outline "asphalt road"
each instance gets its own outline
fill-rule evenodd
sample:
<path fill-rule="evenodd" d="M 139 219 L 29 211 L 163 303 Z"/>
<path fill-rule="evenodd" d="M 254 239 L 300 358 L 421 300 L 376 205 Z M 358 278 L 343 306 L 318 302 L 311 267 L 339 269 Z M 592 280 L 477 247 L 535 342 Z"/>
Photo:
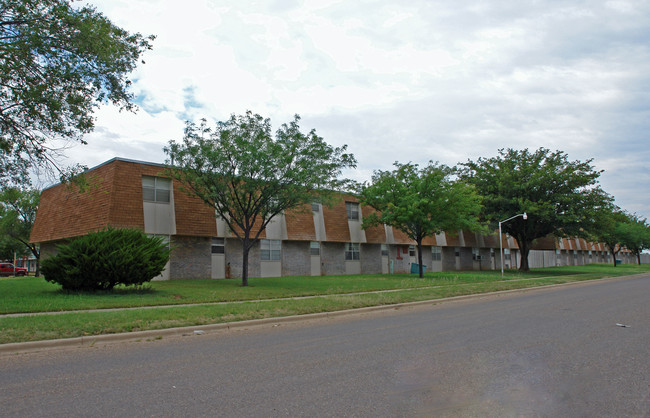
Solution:
<path fill-rule="evenodd" d="M 22 417 L 105 416 L 293 416 L 451 416 L 650 417 L 650 277 L 646 277 L 495 296 L 338 318 L 271 325 L 182 337 L 32 353 L 0 356 L 0 416 Z"/>

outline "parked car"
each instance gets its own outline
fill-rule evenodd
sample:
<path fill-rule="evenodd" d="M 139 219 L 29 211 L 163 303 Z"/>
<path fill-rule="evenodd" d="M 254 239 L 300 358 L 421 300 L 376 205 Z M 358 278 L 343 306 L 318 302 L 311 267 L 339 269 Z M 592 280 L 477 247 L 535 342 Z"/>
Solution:
<path fill-rule="evenodd" d="M 27 275 L 27 269 L 20 267 L 16 267 L 11 263 L 0 263 L 0 276 L 23 276 Z"/>

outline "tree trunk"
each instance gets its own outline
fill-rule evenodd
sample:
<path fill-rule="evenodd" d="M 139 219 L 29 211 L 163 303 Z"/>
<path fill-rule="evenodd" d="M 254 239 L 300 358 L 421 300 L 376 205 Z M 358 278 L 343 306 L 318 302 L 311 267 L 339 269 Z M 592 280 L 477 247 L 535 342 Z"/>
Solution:
<path fill-rule="evenodd" d="M 610 247 L 610 251 L 613 257 L 613 262 L 615 268 L 617 266 L 616 259 L 617 251 Z"/>
<path fill-rule="evenodd" d="M 519 271 L 524 272 L 528 272 L 531 270 L 530 269 L 528 261 L 529 249 L 528 243 L 522 240 L 522 242 L 521 242 L 517 239 L 521 255 L 521 259 Z"/>
<path fill-rule="evenodd" d="M 40 275 L 40 251 L 38 251 L 36 250 L 36 246 L 35 245 L 31 247 L 30 248 L 30 249 L 36 260 L 36 266 L 35 277 L 39 277 Z"/>
<path fill-rule="evenodd" d="M 242 251 L 243 249 L 242 256 L 242 286 L 248 286 L 248 260 L 249 256 L 250 246 L 248 245 L 249 241 L 248 237 L 245 237 L 242 241 Z"/>

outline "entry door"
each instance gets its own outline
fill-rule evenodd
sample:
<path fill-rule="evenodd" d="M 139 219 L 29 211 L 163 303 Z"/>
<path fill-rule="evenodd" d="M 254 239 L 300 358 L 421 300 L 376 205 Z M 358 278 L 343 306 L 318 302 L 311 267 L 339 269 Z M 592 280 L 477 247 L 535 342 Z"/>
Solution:
<path fill-rule="evenodd" d="M 211 255 L 211 279 L 221 279 L 226 277 L 225 270 L 225 245 L 224 238 L 212 238 Z"/>
<path fill-rule="evenodd" d="M 387 244 L 382 244 L 381 247 L 381 258 L 382 274 L 388 274 L 390 270 L 389 269 L 389 249 Z"/>
<path fill-rule="evenodd" d="M 311 270 L 311 276 L 321 276 L 321 269 L 320 242 L 315 241 L 310 243 L 310 248 Z"/>

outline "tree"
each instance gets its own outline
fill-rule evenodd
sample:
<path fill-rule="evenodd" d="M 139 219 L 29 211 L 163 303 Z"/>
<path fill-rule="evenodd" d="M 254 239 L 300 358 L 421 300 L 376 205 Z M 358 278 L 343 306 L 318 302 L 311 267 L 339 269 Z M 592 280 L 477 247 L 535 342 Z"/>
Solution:
<path fill-rule="evenodd" d="M 627 222 L 621 223 L 618 228 L 621 238 L 622 245 L 632 252 L 636 256 L 638 264 L 641 264 L 640 254 L 646 249 L 650 249 L 650 228 L 645 218 L 641 218 L 635 214 L 627 214 L 628 218 Z"/>
<path fill-rule="evenodd" d="M 431 162 L 421 170 L 417 164 L 400 164 L 396 162 L 394 171 L 375 171 L 370 185 L 361 187 L 360 201 L 378 211 L 363 217 L 363 228 L 380 224 L 390 225 L 402 231 L 417 243 L 418 253 L 419 276 L 423 278 L 422 242 L 425 237 L 434 235 L 442 231 L 473 230 L 479 229 L 478 217 L 481 207 L 480 199 L 472 185 L 453 180 L 454 169 L 443 165 L 438 165 Z"/>
<path fill-rule="evenodd" d="M 0 234 L 0 260 L 4 261 L 13 260 L 15 256 L 22 257 L 26 255 L 26 250 L 25 246 L 21 243 L 14 240 L 10 237 L 4 234 Z"/>
<path fill-rule="evenodd" d="M 353 155 L 345 153 L 347 146 L 333 148 L 312 130 L 306 135 L 300 131 L 298 114 L 290 124 L 283 124 L 272 136 L 270 120 L 249 111 L 244 115 L 232 116 L 226 121 L 218 122 L 214 130 L 210 129 L 204 119 L 199 126 L 188 122 L 182 144 L 171 140 L 165 150 L 171 162 L 170 175 L 179 181 L 186 190 L 194 194 L 215 209 L 216 214 L 224 220 L 230 229 L 241 241 L 243 253 L 242 286 L 248 286 L 248 252 L 258 240 L 262 232 L 273 218 L 286 211 L 299 208 L 314 201 L 332 199 L 335 190 L 342 190 L 350 180 L 339 179 L 342 169 L 357 166 Z"/>
<path fill-rule="evenodd" d="M 13 187 L 8 187 L 0 192 L 0 233 L 11 240 L 18 243 L 34 255 L 37 264 L 36 273 L 37 277 L 39 274 L 39 269 L 40 251 L 37 245 L 29 242 L 30 233 L 36 216 L 40 195 L 40 191 L 33 189 L 21 189 Z"/>
<path fill-rule="evenodd" d="M 501 149 L 498 156 L 490 158 L 480 158 L 463 164 L 462 178 L 468 183 L 474 185 L 479 194 L 483 197 L 483 219 L 495 224 L 518 214 L 527 213 L 527 220 L 519 217 L 502 224 L 503 231 L 516 238 L 521 254 L 520 271 L 529 271 L 528 255 L 534 240 L 553 234 L 557 236 L 585 236 L 587 231 L 593 227 L 594 213 L 598 208 L 608 205 L 612 199 L 598 186 L 598 178 L 602 172 L 594 169 L 591 158 L 584 162 L 568 160 L 568 156 L 562 151 L 552 152 L 544 147 L 532 152 L 528 150 Z"/>
<path fill-rule="evenodd" d="M 623 247 L 623 225 L 629 222 L 629 218 L 627 214 L 617 206 L 610 202 L 610 204 L 602 206 L 595 211 L 594 216 L 594 222 L 589 231 L 593 239 L 606 245 L 612 257 L 612 263 L 616 266 L 616 261 L 617 255 Z"/>
<path fill-rule="evenodd" d="M 99 104 L 109 102 L 128 110 L 134 110 L 133 96 L 128 89 L 131 83 L 127 76 L 135 67 L 142 53 L 150 48 L 154 36 L 144 37 L 140 33 L 132 34 L 114 25 L 107 18 L 90 6 L 76 8 L 67 0 L 0 0 L 0 183 L 14 182 L 24 184 L 28 181 L 27 172 L 31 169 L 45 168 L 58 170 L 61 175 L 72 174 L 57 166 L 55 160 L 60 151 L 51 145 L 51 139 L 83 142 L 82 135 L 93 130 L 94 124 L 93 112 Z"/>

